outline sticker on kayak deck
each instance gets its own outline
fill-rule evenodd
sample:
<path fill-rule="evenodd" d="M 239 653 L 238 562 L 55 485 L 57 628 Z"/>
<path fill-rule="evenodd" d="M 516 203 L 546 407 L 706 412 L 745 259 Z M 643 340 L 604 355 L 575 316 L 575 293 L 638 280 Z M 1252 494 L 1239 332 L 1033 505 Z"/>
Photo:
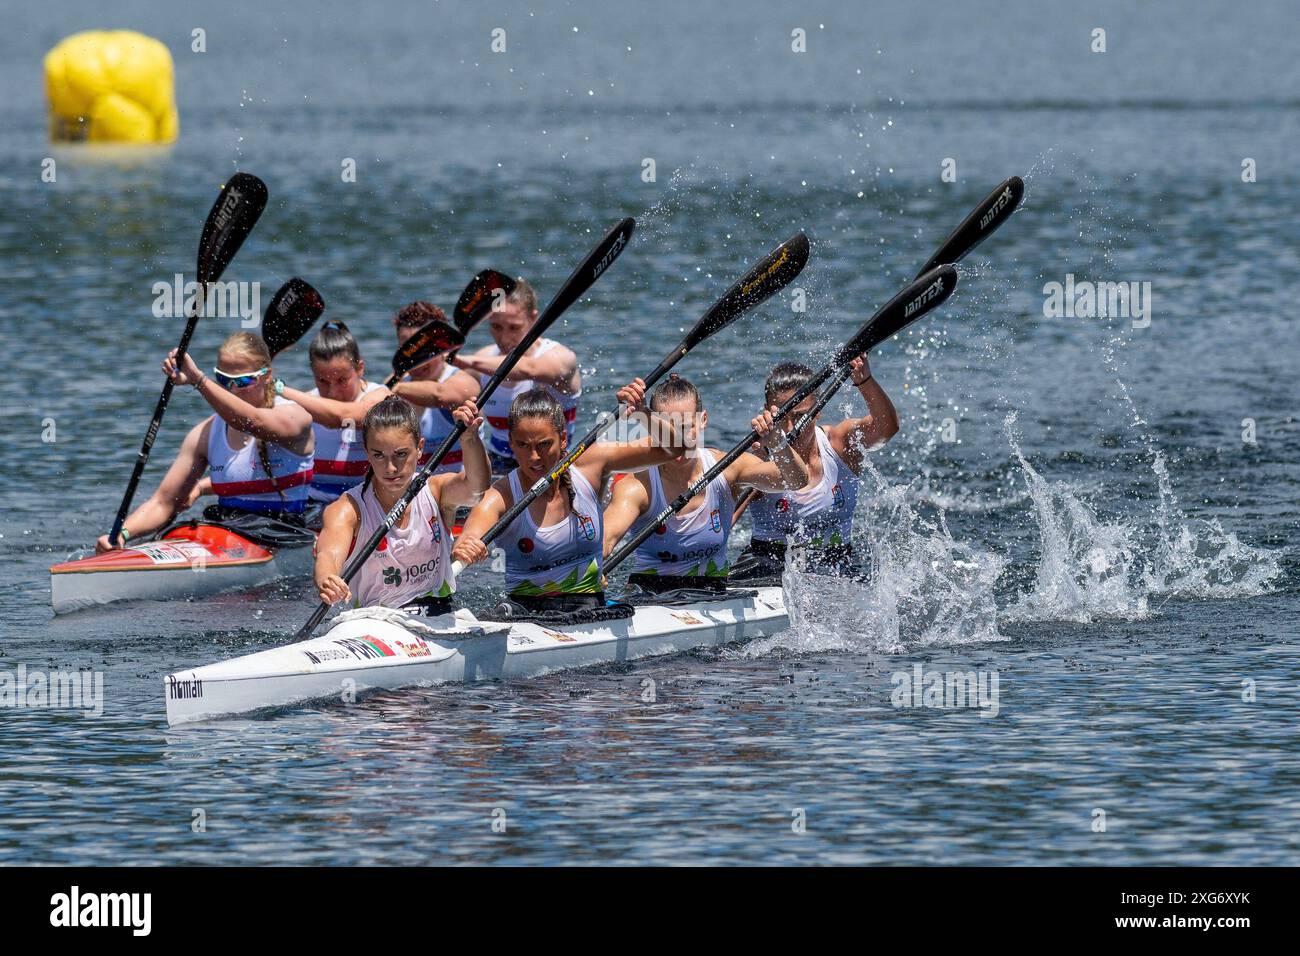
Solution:
<path fill-rule="evenodd" d="M 674 611 L 670 612 L 671 616 L 681 623 L 688 625 L 703 625 L 707 623 L 690 612 L 680 612 Z"/>
<path fill-rule="evenodd" d="M 359 638 L 342 638 L 331 641 L 334 647 L 324 646 L 301 652 L 313 663 L 320 664 L 330 661 L 353 659 L 364 660 L 402 656 L 409 658 L 422 658 L 432 656 L 432 648 L 421 638 L 412 634 L 407 640 L 393 639 L 386 641 L 370 634 Z"/>
<path fill-rule="evenodd" d="M 558 642 L 574 642 L 577 640 L 574 636 L 557 631 L 545 628 L 541 628 L 542 631 Z"/>
<path fill-rule="evenodd" d="M 383 641 L 370 635 L 359 638 L 345 638 L 335 639 L 332 643 L 342 651 L 327 647 L 311 651 L 302 651 L 309 659 L 318 664 L 330 660 L 342 659 L 347 655 L 360 660 L 369 660 L 396 656 L 395 652 Z"/>
<path fill-rule="evenodd" d="M 427 643 L 419 637 L 413 635 L 409 641 L 393 640 L 392 644 L 407 658 L 422 658 L 431 656 L 432 652 Z"/>
<path fill-rule="evenodd" d="M 213 557 L 206 547 L 195 542 L 179 541 L 174 543 L 144 543 L 134 546 L 131 550 L 138 552 L 157 565 L 174 564 L 188 564 L 197 559 L 207 560 Z"/>

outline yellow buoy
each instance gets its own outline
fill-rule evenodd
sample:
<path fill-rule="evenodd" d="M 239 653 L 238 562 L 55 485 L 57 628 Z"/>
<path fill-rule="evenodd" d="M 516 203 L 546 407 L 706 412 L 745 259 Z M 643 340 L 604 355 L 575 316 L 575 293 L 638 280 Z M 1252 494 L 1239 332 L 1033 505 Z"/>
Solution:
<path fill-rule="evenodd" d="M 123 142 L 128 143 L 171 143 L 177 138 L 178 121 L 173 84 L 173 60 L 167 47 L 157 40 L 133 31 L 88 31 L 65 38 L 47 54 L 43 63 L 50 114 L 50 136 L 55 141 Z"/>

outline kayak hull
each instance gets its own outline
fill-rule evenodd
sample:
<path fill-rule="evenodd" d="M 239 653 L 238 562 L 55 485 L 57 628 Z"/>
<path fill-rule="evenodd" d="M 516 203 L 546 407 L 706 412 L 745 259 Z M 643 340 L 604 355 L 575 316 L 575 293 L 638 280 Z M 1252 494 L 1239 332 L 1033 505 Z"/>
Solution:
<path fill-rule="evenodd" d="M 436 634 L 417 634 L 396 623 L 374 619 L 344 620 L 317 638 L 170 675 L 163 680 L 168 722 L 172 725 L 293 706 L 311 701 L 351 702 L 366 692 L 457 682 L 528 678 L 551 672 L 650 657 L 745 640 L 778 632 L 789 625 L 781 588 L 766 587 L 751 596 L 678 607 L 639 607 L 630 619 L 556 628 L 537 624 L 478 621 L 465 612 L 426 620 L 440 622 Z"/>
<path fill-rule="evenodd" d="M 307 573 L 312 566 L 311 547 L 268 549 L 231 530 L 217 525 L 200 524 L 174 528 L 162 538 L 120 550 L 61 563 L 51 568 L 51 600 L 55 614 L 126 600 L 160 600 L 204 597 L 226 590 L 256 586 L 279 578 Z"/>

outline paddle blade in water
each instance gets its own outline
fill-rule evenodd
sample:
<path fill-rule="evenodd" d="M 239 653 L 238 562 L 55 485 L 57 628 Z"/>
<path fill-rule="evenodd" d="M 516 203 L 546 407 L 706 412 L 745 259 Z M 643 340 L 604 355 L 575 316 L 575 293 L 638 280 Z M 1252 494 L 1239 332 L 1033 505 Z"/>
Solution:
<path fill-rule="evenodd" d="M 200 282 L 214 282 L 221 276 L 251 231 L 265 207 L 268 197 L 267 187 L 261 180 L 250 174 L 241 172 L 235 174 L 223 187 L 205 222 L 201 237 L 197 263 L 197 275 Z"/>
<path fill-rule="evenodd" d="M 1019 176 L 1012 176 L 997 187 L 964 219 L 920 270 L 918 276 L 923 275 L 938 265 L 958 262 L 1003 224 L 1017 208 L 1024 194 L 1024 182 Z"/>
<path fill-rule="evenodd" d="M 802 231 L 789 239 L 758 263 L 719 298 L 697 323 L 685 340 L 687 348 L 691 348 L 723 328 L 743 313 L 759 304 L 786 286 L 802 271 L 809 258 L 809 241 Z"/>
<path fill-rule="evenodd" d="M 957 287 L 957 271 L 953 265 L 947 264 L 932 269 L 914 281 L 886 304 L 872 318 L 837 354 L 834 364 L 839 367 L 891 337 L 944 302 Z"/>
<path fill-rule="evenodd" d="M 444 321 L 435 319 L 422 326 L 405 341 L 395 354 L 392 363 L 395 377 L 399 377 L 440 354 L 444 354 L 463 345 L 464 337 L 459 331 Z"/>
<path fill-rule="evenodd" d="M 456 327 L 463 335 L 467 335 L 474 326 L 490 313 L 494 305 L 512 293 L 518 284 L 515 279 L 503 273 L 488 268 L 477 274 L 464 289 L 453 311 L 453 321 Z"/>
<path fill-rule="evenodd" d="M 265 311 L 261 334 L 273 356 L 297 342 L 311 327 L 324 311 L 325 305 L 322 297 L 316 289 L 300 277 L 293 277 L 278 290 Z"/>

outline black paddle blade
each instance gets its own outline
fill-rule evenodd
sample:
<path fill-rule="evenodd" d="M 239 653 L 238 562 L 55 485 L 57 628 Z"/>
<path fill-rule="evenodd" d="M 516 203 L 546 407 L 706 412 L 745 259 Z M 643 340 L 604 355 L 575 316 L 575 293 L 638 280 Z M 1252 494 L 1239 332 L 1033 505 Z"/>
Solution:
<path fill-rule="evenodd" d="M 617 258 L 627 246 L 636 225 L 634 218 L 628 217 L 615 224 L 569 276 L 534 324 L 534 329 L 544 330 L 550 323 L 583 295 Z"/>
<path fill-rule="evenodd" d="M 509 296 L 518 285 L 515 279 L 503 273 L 489 268 L 478 273 L 470 282 L 462 292 L 453 311 L 453 321 L 456 327 L 463 335 L 467 335 L 474 326 L 490 313 L 499 292 L 501 296 Z"/>
<path fill-rule="evenodd" d="M 197 277 L 200 282 L 215 282 L 230 263 L 262 213 L 268 198 L 267 188 L 261 180 L 250 174 L 239 171 L 224 185 L 206 220 L 201 236 L 197 262 Z"/>
<path fill-rule="evenodd" d="M 261 334 L 273 356 L 297 342 L 311 327 L 324 311 L 325 304 L 319 292 L 303 279 L 294 276 L 278 290 L 265 310 Z"/>
<path fill-rule="evenodd" d="M 420 327 L 395 353 L 392 364 L 395 377 L 400 377 L 438 355 L 460 347 L 464 342 L 464 336 L 455 328 L 443 321 L 435 319 Z"/>
<path fill-rule="evenodd" d="M 833 364 L 838 367 L 846 365 L 855 357 L 870 350 L 946 301 L 955 289 L 957 282 L 957 269 L 951 264 L 945 264 L 928 271 L 891 299 L 837 354 Z"/>
<path fill-rule="evenodd" d="M 717 300 L 697 323 L 685 340 L 686 347 L 691 348 L 731 323 L 735 318 L 764 301 L 787 285 L 802 271 L 809 258 L 809 240 L 802 231 L 782 244 L 752 268 Z"/>
<path fill-rule="evenodd" d="M 939 265 L 958 262 L 1003 224 L 1017 208 L 1024 194 L 1024 182 L 1019 176 L 1012 176 L 997 187 L 964 219 L 920 270 L 918 277 Z"/>

